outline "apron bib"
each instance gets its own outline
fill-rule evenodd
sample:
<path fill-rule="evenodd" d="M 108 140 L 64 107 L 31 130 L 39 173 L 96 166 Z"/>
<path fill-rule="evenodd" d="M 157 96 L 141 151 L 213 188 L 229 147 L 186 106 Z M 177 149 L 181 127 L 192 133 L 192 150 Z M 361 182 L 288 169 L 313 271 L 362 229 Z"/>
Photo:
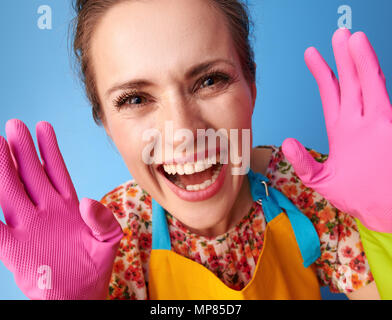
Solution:
<path fill-rule="evenodd" d="M 320 244 L 318 235 L 311 221 L 288 199 L 284 195 L 274 188 L 267 186 L 269 180 L 261 174 L 250 170 L 247 176 L 250 183 L 252 198 L 262 206 L 267 225 L 265 231 L 263 248 L 260 254 L 251 281 L 241 290 L 235 290 L 227 286 L 211 271 L 202 265 L 171 250 L 170 236 L 164 209 L 152 198 L 152 247 L 149 264 L 149 276 L 148 291 L 150 300 L 246 300 L 299 299 L 321 299 L 320 290 L 315 268 L 313 263 L 320 255 Z"/>

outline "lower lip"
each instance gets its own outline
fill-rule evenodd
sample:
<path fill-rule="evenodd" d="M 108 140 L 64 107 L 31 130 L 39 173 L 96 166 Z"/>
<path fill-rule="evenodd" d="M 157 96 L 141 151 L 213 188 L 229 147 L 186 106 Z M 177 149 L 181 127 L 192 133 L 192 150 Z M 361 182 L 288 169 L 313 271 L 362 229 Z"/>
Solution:
<path fill-rule="evenodd" d="M 168 186 L 177 196 L 183 200 L 188 201 L 202 201 L 210 198 L 217 194 L 221 188 L 223 184 L 226 174 L 228 164 L 224 164 L 221 169 L 219 174 L 215 182 L 203 190 L 195 191 L 188 191 L 179 187 L 173 183 L 165 177 L 163 172 L 160 172 L 163 176 L 165 182 Z"/>

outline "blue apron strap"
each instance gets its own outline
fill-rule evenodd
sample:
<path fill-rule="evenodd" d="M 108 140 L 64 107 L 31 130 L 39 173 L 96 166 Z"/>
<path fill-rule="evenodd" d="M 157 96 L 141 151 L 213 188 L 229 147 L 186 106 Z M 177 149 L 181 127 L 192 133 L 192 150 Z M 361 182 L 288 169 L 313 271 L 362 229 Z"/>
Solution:
<path fill-rule="evenodd" d="M 313 263 L 319 258 L 321 254 L 320 245 L 320 240 L 315 228 L 313 224 L 308 217 L 301 212 L 288 198 L 279 191 L 273 188 L 272 187 L 270 191 L 272 196 L 276 199 L 279 206 L 285 209 L 292 226 L 298 245 L 300 249 L 303 260 L 304 260 L 303 265 L 306 267 L 310 266 Z"/>
<path fill-rule="evenodd" d="M 320 248 L 320 240 L 313 224 L 289 199 L 278 190 L 267 185 L 269 179 L 259 173 L 255 173 L 249 168 L 248 176 L 251 185 L 252 199 L 262 204 L 263 211 L 265 215 L 267 223 L 273 219 L 285 209 L 293 229 L 297 243 L 304 261 L 303 264 L 306 269 L 309 266 L 320 257 L 321 253 Z"/>
<path fill-rule="evenodd" d="M 250 168 L 248 172 L 248 177 L 250 184 L 251 192 L 253 201 L 259 203 L 263 208 L 263 212 L 268 224 L 271 221 L 282 212 L 282 209 L 274 202 L 272 198 L 267 195 L 267 189 L 266 183 L 270 182 L 266 177 L 261 174 L 253 172 Z"/>
<path fill-rule="evenodd" d="M 162 249 L 171 250 L 171 244 L 169 231 L 165 214 L 163 207 L 158 204 L 153 198 L 152 200 L 152 249 Z"/>

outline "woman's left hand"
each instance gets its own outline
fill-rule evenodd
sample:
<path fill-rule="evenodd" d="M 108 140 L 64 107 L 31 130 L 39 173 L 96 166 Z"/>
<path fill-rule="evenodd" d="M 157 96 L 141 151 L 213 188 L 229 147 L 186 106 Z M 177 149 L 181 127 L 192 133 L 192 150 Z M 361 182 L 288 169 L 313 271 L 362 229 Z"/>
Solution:
<path fill-rule="evenodd" d="M 368 228 L 375 231 L 392 233 L 392 109 L 383 74 L 376 55 L 364 32 L 357 32 L 352 35 L 348 29 L 339 29 L 334 34 L 332 42 L 339 78 L 339 82 L 333 72 L 316 49 L 312 47 L 305 51 L 305 62 L 317 81 L 323 106 L 329 143 L 329 157 L 324 163 L 317 162 L 298 141 L 292 138 L 286 139 L 282 145 L 283 152 L 304 184 L 319 193 L 340 210 L 357 218 Z"/>

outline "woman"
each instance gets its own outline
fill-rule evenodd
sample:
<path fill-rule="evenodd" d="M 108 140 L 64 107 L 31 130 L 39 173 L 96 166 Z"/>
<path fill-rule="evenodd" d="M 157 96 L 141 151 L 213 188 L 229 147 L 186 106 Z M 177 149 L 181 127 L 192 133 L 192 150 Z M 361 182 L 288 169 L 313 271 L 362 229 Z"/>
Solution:
<path fill-rule="evenodd" d="M 330 286 L 332 290 L 346 293 L 349 298 L 379 298 L 378 293 L 368 266 L 355 222 L 349 215 L 338 210 L 319 194 L 303 184 L 285 158 L 289 154 L 291 162 L 295 162 L 292 141 L 286 143 L 284 155 L 281 147 L 256 148 L 252 151 L 251 170 L 247 176 L 231 174 L 232 170 L 246 163 L 246 154 L 241 154 L 243 163 L 207 164 L 201 170 L 185 168 L 195 161 L 194 154 L 201 151 L 204 156 L 207 149 L 192 149 L 191 158 L 180 161 L 172 155 L 162 163 L 146 163 L 144 156 L 146 144 L 142 134 L 154 128 L 164 136 L 162 153 L 179 146 L 180 142 L 167 139 L 167 123 L 171 123 L 173 131 L 186 129 L 193 133 L 194 142 L 198 129 L 237 129 L 240 137 L 229 141 L 230 150 L 235 143 L 240 151 L 247 150 L 241 135 L 251 128 L 251 118 L 256 98 L 255 69 L 252 52 L 248 42 L 248 22 L 245 8 L 237 1 L 202 0 L 194 1 L 162 0 L 158 1 L 78 0 L 76 7 L 78 13 L 74 46 L 81 64 L 82 75 L 93 110 L 94 119 L 103 126 L 117 147 L 135 180 L 125 183 L 109 193 L 102 200 L 121 225 L 124 237 L 112 215 L 96 201 L 84 199 L 79 203 L 57 145 L 53 130 L 48 123 L 42 122 L 37 125 L 37 139 L 44 164 L 42 169 L 27 129 L 19 120 L 8 121 L 6 130 L 9 146 L 2 138 L 1 151 L 3 163 L 1 177 L 5 192 L 0 195 L 8 226 L 2 225 L 0 234 L 4 238 L 1 258 L 14 273 L 17 282 L 26 295 L 32 298 L 105 298 L 110 277 L 109 294 L 110 298 L 152 299 L 170 296 L 174 292 L 184 290 L 184 298 L 192 298 L 192 292 L 185 292 L 189 286 L 201 293 L 208 286 L 206 297 L 319 299 L 318 284 Z M 309 239 L 316 228 L 322 255 L 305 265 L 306 252 L 302 250 L 299 232 L 294 223 L 298 219 L 309 229 Z M 338 60 L 342 78 L 355 63 L 347 60 L 350 35 L 348 30 L 338 30 L 334 37 L 334 49 L 348 61 Z M 325 95 L 320 80 L 327 70 L 317 52 L 313 49 L 306 52 L 307 62 L 319 83 L 323 104 L 334 99 L 333 94 Z M 273 188 L 267 187 L 265 175 L 270 179 L 273 187 L 280 190 L 311 219 L 304 220 Z M 308 156 L 322 162 L 327 158 L 313 150 Z M 279 241 L 279 233 L 292 250 L 286 252 Z M 306 166 L 297 166 L 303 178 L 312 181 L 303 171 Z M 278 264 L 282 265 L 280 275 L 273 272 Z M 170 269 L 182 271 L 178 266 L 184 266 L 183 272 L 171 274 Z M 223 149 L 215 149 L 218 157 L 222 157 Z M 275 219 L 280 219 L 286 229 L 282 229 Z M 275 210 L 277 214 L 269 220 L 268 215 Z M 263 239 L 268 227 L 271 235 Z M 297 271 L 287 277 L 284 272 Z M 22 232 L 25 224 L 29 232 Z"/>

